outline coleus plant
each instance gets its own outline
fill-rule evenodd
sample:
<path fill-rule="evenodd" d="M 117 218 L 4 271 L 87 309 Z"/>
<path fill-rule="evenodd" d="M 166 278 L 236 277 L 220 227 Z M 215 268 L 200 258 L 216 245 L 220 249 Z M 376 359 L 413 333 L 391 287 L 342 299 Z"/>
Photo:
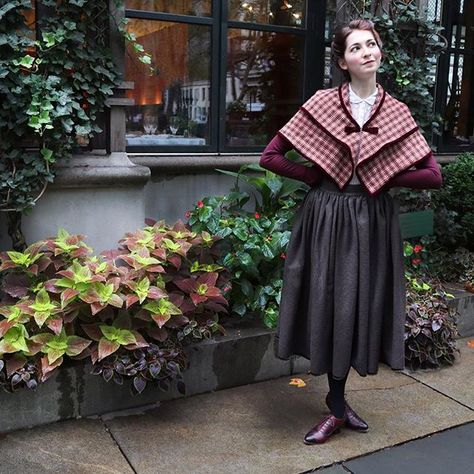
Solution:
<path fill-rule="evenodd" d="M 61 229 L 56 237 L 33 244 L 23 252 L 5 252 L 0 254 L 0 271 L 3 277 L 0 310 L 0 355 L 3 386 L 10 390 L 22 386 L 32 387 L 50 377 L 66 358 L 87 359 L 95 365 L 94 373 L 101 373 L 106 380 L 122 381 L 127 377 L 133 379 L 133 390 L 140 393 L 151 380 L 162 386 L 173 377 L 178 378 L 187 364 L 182 345 L 210 336 L 217 330 L 224 331 L 218 322 L 219 314 L 227 312 L 227 301 L 223 296 L 223 289 L 228 287 L 229 274 L 216 263 L 218 255 L 215 244 L 218 239 L 205 232 L 195 233 L 180 221 L 171 227 L 162 222 L 148 221 L 145 228 L 125 235 L 117 248 L 95 257 L 80 235 L 70 235 Z M 119 368 L 112 377 L 109 370 L 119 358 L 126 369 Z M 158 371 L 156 357 L 161 358 Z"/>

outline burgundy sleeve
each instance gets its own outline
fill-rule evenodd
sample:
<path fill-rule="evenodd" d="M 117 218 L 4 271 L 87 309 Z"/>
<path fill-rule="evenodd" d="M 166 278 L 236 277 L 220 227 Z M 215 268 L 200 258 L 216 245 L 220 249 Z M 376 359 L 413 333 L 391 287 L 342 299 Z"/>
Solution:
<path fill-rule="evenodd" d="M 315 166 L 308 167 L 291 161 L 285 158 L 285 154 L 294 148 L 286 139 L 277 134 L 267 146 L 263 152 L 259 163 L 261 167 L 269 170 L 279 175 L 302 181 L 311 186 L 317 185 L 321 180 L 323 176 L 323 171 L 318 170 Z"/>
<path fill-rule="evenodd" d="M 387 187 L 406 187 L 414 189 L 436 189 L 442 187 L 442 176 L 440 168 L 438 164 L 431 153 L 429 155 L 415 164 L 416 170 L 408 170 L 400 173 L 390 180 Z"/>

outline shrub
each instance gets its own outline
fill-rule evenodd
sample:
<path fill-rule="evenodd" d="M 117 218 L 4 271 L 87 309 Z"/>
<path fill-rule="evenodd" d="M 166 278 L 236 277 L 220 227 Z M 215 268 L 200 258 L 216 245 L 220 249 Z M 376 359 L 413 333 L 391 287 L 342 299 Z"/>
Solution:
<path fill-rule="evenodd" d="M 255 313 L 261 316 L 268 327 L 276 327 L 282 282 L 282 274 L 291 225 L 298 205 L 304 196 L 304 190 L 307 186 L 297 181 L 281 177 L 263 169 L 257 165 L 245 165 L 236 173 L 226 171 L 224 172 L 236 178 L 235 186 L 227 195 L 219 197 L 207 197 L 197 203 L 194 209 L 187 214 L 192 229 L 197 232 L 205 231 L 222 238 L 220 245 L 222 258 L 217 262 L 228 269 L 232 276 L 232 289 L 227 295 L 232 313 L 241 317 L 249 313 Z M 252 186 L 255 192 L 254 202 L 250 203 L 250 195 L 239 188 L 239 180 Z M 243 174 L 247 171 L 261 172 L 258 175 Z"/>
<path fill-rule="evenodd" d="M 156 380 L 161 387 L 185 368 L 184 344 L 210 337 L 213 332 L 223 330 L 218 321 L 218 314 L 226 312 L 227 301 L 221 293 L 229 281 L 222 266 L 216 264 L 215 239 L 206 232 L 191 232 L 181 221 L 170 227 L 161 221 L 151 223 L 143 229 L 125 235 L 117 250 L 104 252 L 101 256 L 91 256 L 92 251 L 79 235 L 70 235 L 62 229 L 56 237 L 35 243 L 22 252 L 5 252 L 0 255 L 0 271 L 4 273 L 2 303 L 0 307 L 0 358 L 2 362 L 0 384 L 11 390 L 23 385 L 34 389 L 35 382 L 45 382 L 66 358 L 89 358 L 95 366 L 93 373 L 102 374 L 105 379 L 121 383 L 124 378 L 133 378 L 133 388 L 140 393 L 149 381 Z"/>
<path fill-rule="evenodd" d="M 405 328 L 406 365 L 412 370 L 430 368 L 436 368 L 446 365 L 453 365 L 457 351 L 455 338 L 457 334 L 455 311 L 447 306 L 447 301 L 452 295 L 446 293 L 438 281 L 424 281 L 418 278 L 409 277 L 407 288 L 407 316 Z"/>
<path fill-rule="evenodd" d="M 435 217 L 436 236 L 439 243 L 450 250 L 460 247 L 464 247 L 474 252 L 474 154 L 466 153 L 459 156 L 454 162 L 444 166 L 442 170 L 444 183 L 442 189 L 433 193 L 433 202 L 437 210 Z"/>

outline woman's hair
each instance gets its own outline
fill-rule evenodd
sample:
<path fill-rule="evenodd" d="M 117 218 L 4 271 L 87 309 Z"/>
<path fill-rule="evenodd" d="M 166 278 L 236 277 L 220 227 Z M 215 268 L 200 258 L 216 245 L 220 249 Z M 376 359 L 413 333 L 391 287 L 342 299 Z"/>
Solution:
<path fill-rule="evenodd" d="M 338 68 L 343 72 L 345 79 L 350 80 L 350 75 L 348 71 L 340 68 L 339 59 L 343 59 L 346 46 L 347 37 L 355 30 L 363 30 L 370 31 L 373 35 L 376 42 L 381 51 L 382 49 L 382 42 L 380 37 L 374 26 L 372 21 L 365 19 L 355 19 L 336 28 L 331 46 L 332 52 L 332 58 L 337 68 Z"/>

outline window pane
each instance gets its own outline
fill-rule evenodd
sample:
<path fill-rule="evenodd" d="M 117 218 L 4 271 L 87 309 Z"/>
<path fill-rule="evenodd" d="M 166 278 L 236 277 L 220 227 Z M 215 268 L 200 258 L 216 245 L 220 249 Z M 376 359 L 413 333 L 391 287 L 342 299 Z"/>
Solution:
<path fill-rule="evenodd" d="M 305 0 L 249 0 L 245 1 L 237 0 L 229 0 L 229 20 L 248 22 L 299 27 L 304 27 L 305 15 Z"/>
<path fill-rule="evenodd" d="M 303 78 L 303 56 L 304 42 L 303 38 L 284 33 L 273 33 L 248 30 L 229 29 L 228 46 L 229 44 L 226 84 L 226 146 L 258 146 L 265 145 L 296 111 L 302 100 Z"/>
<path fill-rule="evenodd" d="M 150 11 L 168 13 L 183 14 L 201 16 L 211 16 L 211 10 L 212 0 L 131 0 L 126 0 L 125 5 L 126 9 L 132 9 Z"/>
<path fill-rule="evenodd" d="M 136 34 L 137 40 L 152 56 L 153 73 L 150 73 L 149 66 L 142 64 L 131 50 L 126 51 L 126 80 L 135 82 L 134 89 L 126 95 L 135 100 L 135 105 L 128 108 L 126 132 L 127 146 L 195 146 L 209 144 L 210 74 L 210 28 L 206 26 L 148 20 L 134 20 L 128 21 L 127 30 Z"/>
<path fill-rule="evenodd" d="M 444 137 L 443 142 L 450 145 L 463 146 L 474 145 L 474 55 L 462 55 L 452 54 L 450 57 L 450 65 L 448 79 L 447 101 L 445 109 L 444 120 Z"/>

